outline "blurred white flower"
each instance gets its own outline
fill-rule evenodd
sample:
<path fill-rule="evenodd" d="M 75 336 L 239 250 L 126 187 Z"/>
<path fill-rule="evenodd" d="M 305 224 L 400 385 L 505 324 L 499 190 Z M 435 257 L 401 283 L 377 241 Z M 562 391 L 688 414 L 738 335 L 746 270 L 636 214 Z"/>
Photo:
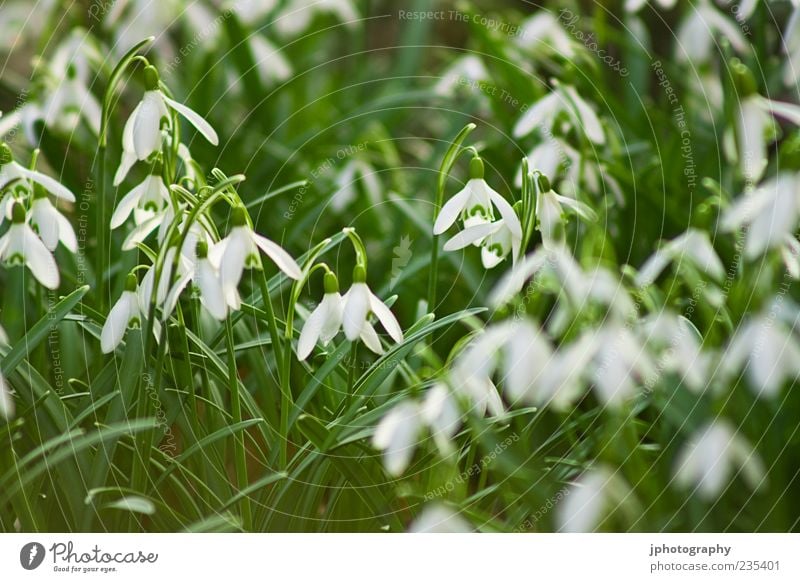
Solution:
<path fill-rule="evenodd" d="M 290 0 L 282 5 L 282 10 L 275 16 L 274 25 L 283 36 L 295 36 L 308 28 L 317 13 L 332 14 L 346 26 L 351 31 L 360 24 L 360 17 L 351 0 Z"/>
<path fill-rule="evenodd" d="M 452 509 L 442 504 L 427 505 L 422 512 L 411 525 L 409 529 L 409 533 L 470 533 L 475 531 L 468 521 Z"/>
<path fill-rule="evenodd" d="M 113 352 L 122 340 L 127 329 L 140 327 L 142 322 L 142 312 L 137 291 L 137 284 L 136 275 L 132 273 L 127 276 L 125 289 L 109 313 L 101 331 L 101 348 L 104 354 Z"/>
<path fill-rule="evenodd" d="M 723 354 L 720 366 L 724 377 L 739 371 L 746 365 L 746 374 L 752 389 L 760 396 L 772 398 L 777 396 L 780 389 L 788 381 L 793 381 L 800 377 L 800 345 L 798 338 L 777 314 L 781 306 L 776 301 L 767 310 L 744 321 L 737 329 Z"/>
<path fill-rule="evenodd" d="M 625 502 L 630 493 L 630 489 L 621 476 L 607 467 L 601 466 L 589 470 L 578 478 L 571 487 L 567 496 L 562 500 L 557 509 L 557 517 L 558 531 L 571 533 L 590 532 L 595 531 L 607 515 Z"/>
<path fill-rule="evenodd" d="M 755 259 L 771 248 L 784 248 L 787 244 L 787 237 L 792 239 L 800 217 L 800 174 L 784 172 L 758 186 L 754 191 L 740 196 L 722 217 L 722 228 L 726 231 L 733 231 L 747 225 L 744 253 L 748 259 Z"/>
<path fill-rule="evenodd" d="M 678 237 L 665 244 L 646 261 L 636 276 L 636 286 L 645 287 L 651 285 L 658 277 L 668 264 L 677 262 L 679 267 L 685 261 L 700 271 L 717 280 L 722 280 L 726 272 L 723 265 L 712 245 L 707 232 L 691 228 Z"/>
<path fill-rule="evenodd" d="M 702 0 L 689 6 L 688 15 L 678 29 L 677 59 L 681 61 L 689 61 L 697 65 L 707 62 L 711 59 L 713 51 L 719 46 L 718 41 L 720 37 L 726 38 L 737 52 L 746 53 L 750 46 L 736 21 L 722 13 L 707 0 Z"/>
<path fill-rule="evenodd" d="M 383 452 L 383 460 L 386 471 L 393 476 L 400 476 L 409 465 L 422 430 L 429 429 L 436 445 L 443 454 L 451 450 L 450 440 L 458 429 L 461 421 L 459 411 L 446 386 L 438 384 L 428 390 L 422 402 L 404 401 L 392 408 L 376 427 L 372 443 L 375 448 Z"/>
<path fill-rule="evenodd" d="M 374 314 L 387 332 L 394 341 L 399 343 L 403 341 L 403 332 L 397 320 L 391 311 L 370 289 L 366 283 L 366 275 L 363 267 L 359 265 L 354 270 L 353 283 L 342 299 L 343 309 L 342 315 L 344 332 L 348 340 L 352 342 L 361 339 L 370 350 L 379 354 L 383 352 L 380 341 L 372 325 L 368 319 L 370 313 Z"/>
<path fill-rule="evenodd" d="M 155 67 L 149 66 L 145 70 L 145 80 L 146 90 L 141 102 L 135 107 L 124 126 L 122 142 L 123 152 L 119 167 L 115 175 L 114 182 L 115 186 L 120 184 L 136 161 L 146 160 L 154 153 L 160 150 L 162 143 L 161 125 L 163 119 L 169 128 L 171 124 L 170 108 L 186 119 L 213 145 L 218 145 L 219 141 L 216 132 L 207 121 L 190 108 L 169 98 L 160 90 L 158 74 Z"/>
<path fill-rule="evenodd" d="M 648 3 L 648 0 L 626 0 L 624 7 L 627 12 L 631 13 L 635 13 L 637 12 Z M 656 0 L 655 2 L 661 9 L 668 10 L 672 9 L 678 0 Z"/>
<path fill-rule="evenodd" d="M 233 227 L 227 237 L 218 243 L 218 251 L 221 257 L 219 261 L 222 285 L 229 306 L 238 310 L 240 306 L 240 301 L 237 289 L 245 268 L 252 269 L 262 269 L 262 264 L 259 255 L 259 250 L 263 251 L 276 265 L 283 272 L 292 279 L 300 279 L 302 275 L 300 268 L 292 257 L 276 243 L 254 232 L 247 222 L 245 210 L 241 208 L 234 208 L 232 212 L 232 221 Z"/>
<path fill-rule="evenodd" d="M 311 353 L 318 340 L 324 347 L 334 338 L 342 326 L 344 302 L 339 290 L 336 276 L 329 271 L 324 277 L 325 292 L 323 298 L 319 304 L 311 313 L 307 319 L 301 331 L 297 346 L 297 354 L 298 360 L 305 360 Z"/>
<path fill-rule="evenodd" d="M 782 118 L 800 127 L 800 106 L 790 103 L 776 101 L 760 96 L 756 92 L 739 100 L 735 112 L 738 159 L 744 178 L 751 183 L 757 182 L 762 176 L 767 166 L 768 161 L 767 148 L 767 135 L 775 135 L 773 115 Z M 728 128 L 729 135 L 733 130 Z"/>
<path fill-rule="evenodd" d="M 563 11 L 560 19 L 548 11 L 539 11 L 525 20 L 522 24 L 518 34 L 514 37 L 515 42 L 520 48 L 533 51 L 540 49 L 545 49 L 558 55 L 570 58 L 575 55 L 574 42 L 564 29 L 560 21 L 568 14 Z"/>
<path fill-rule="evenodd" d="M 653 378 L 656 368 L 649 352 L 628 326 L 617 324 L 607 324 L 598 329 L 586 332 L 568 348 L 577 351 L 574 363 L 576 369 L 582 369 L 601 403 L 605 406 L 617 408 L 636 394 L 636 388 L 644 385 L 648 378 Z"/>
<path fill-rule="evenodd" d="M 706 387 L 709 360 L 708 355 L 703 353 L 701 347 L 702 338 L 687 319 L 665 309 L 643 320 L 642 325 L 646 341 L 657 361 L 656 368 L 663 371 L 677 373 L 690 389 L 700 391 Z"/>
<path fill-rule="evenodd" d="M 53 256 L 42 241 L 28 224 L 25 210 L 20 204 L 14 204 L 12 211 L 12 223 L 9 229 L 0 239 L 0 260 L 11 266 L 26 266 L 37 280 L 46 288 L 54 290 L 58 288 L 60 283 L 60 277 L 57 264 Z"/>
<path fill-rule="evenodd" d="M 483 62 L 479 56 L 472 54 L 468 54 L 458 58 L 444 71 L 439 79 L 434 86 L 434 91 L 437 95 L 444 96 L 454 96 L 462 86 L 472 89 L 489 80 L 490 76 Z M 484 94 L 479 92 L 480 96 Z"/>
<path fill-rule="evenodd" d="M 725 420 L 717 419 L 699 430 L 684 447 L 678 455 L 675 470 L 675 477 L 677 485 L 683 488 L 694 488 L 699 496 L 710 502 L 715 500 L 729 483 L 733 474 L 740 473 L 745 482 L 755 490 L 763 482 L 765 474 L 762 462 L 745 438 L 739 433 L 738 429 Z"/>
<path fill-rule="evenodd" d="M 526 136 L 538 128 L 540 132 L 551 133 L 554 122 L 560 112 L 564 112 L 571 121 L 573 126 L 582 131 L 595 145 L 601 145 L 605 143 L 605 133 L 599 118 L 590 105 L 582 98 L 572 86 L 559 84 L 553 90 L 530 107 L 519 119 L 513 129 L 513 137 L 518 138 Z"/>
<path fill-rule="evenodd" d="M 10 419 L 14 416 L 15 408 L 14 400 L 11 393 L 6 384 L 6 382 L 1 373 L 0 376 L 0 415 L 6 419 Z"/>
<path fill-rule="evenodd" d="M 330 208 L 336 212 L 342 212 L 357 198 L 358 194 L 357 186 L 360 180 L 371 204 L 376 206 L 380 203 L 382 186 L 375 169 L 367 162 L 357 157 L 348 161 L 336 175 L 335 180 L 336 190 L 330 199 Z"/>

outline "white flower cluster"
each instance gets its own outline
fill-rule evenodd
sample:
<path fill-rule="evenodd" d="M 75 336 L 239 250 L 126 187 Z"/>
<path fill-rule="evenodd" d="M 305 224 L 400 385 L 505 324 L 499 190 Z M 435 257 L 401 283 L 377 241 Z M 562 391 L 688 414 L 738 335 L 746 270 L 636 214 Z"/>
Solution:
<path fill-rule="evenodd" d="M 145 179 L 123 196 L 116 206 L 110 222 L 111 229 L 121 228 L 132 215 L 134 226 L 123 244 L 123 251 L 138 248 L 153 232 L 157 230 L 158 255 L 139 283 L 135 271 L 128 275 L 124 291 L 109 313 L 101 333 L 102 350 L 107 353 L 113 351 L 121 342 L 128 327 L 138 327 L 149 315 L 151 307 L 161 309 L 164 320 L 171 315 L 182 293 L 191 282 L 198 289 L 200 302 L 213 317 L 219 320 L 225 319 L 230 311 L 241 309 L 238 287 L 245 269 L 262 269 L 260 252 L 264 253 L 291 279 L 300 279 L 301 271 L 294 259 L 277 244 L 254 231 L 244 206 L 238 200 L 231 200 L 231 229 L 226 237 L 220 238 L 209 213 L 197 213 L 199 192 L 193 194 L 184 189 L 177 190 L 185 200 L 165 184 L 165 161 L 174 143 L 173 112 L 183 115 L 211 144 L 218 144 L 218 137 L 213 128 L 197 113 L 167 96 L 154 66 L 145 67 L 145 92 L 141 101 L 134 109 L 124 127 L 122 139 L 122 159 L 113 183 L 120 184 L 137 161 L 150 164 L 150 172 Z M 187 169 L 193 168 L 192 156 L 184 143 L 175 149 Z M 198 185 L 195 174 L 187 183 Z"/>

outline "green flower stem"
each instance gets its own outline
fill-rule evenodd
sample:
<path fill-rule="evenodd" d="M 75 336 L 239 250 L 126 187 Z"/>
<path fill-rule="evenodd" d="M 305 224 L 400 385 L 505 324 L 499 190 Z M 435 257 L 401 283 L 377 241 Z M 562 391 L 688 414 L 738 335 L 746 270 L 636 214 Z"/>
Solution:
<path fill-rule="evenodd" d="M 230 316 L 226 320 L 226 338 L 228 357 L 229 386 L 231 394 L 231 408 L 234 423 L 241 423 L 242 417 L 239 382 L 237 370 L 233 334 L 233 328 Z M 248 483 L 246 460 L 245 437 L 244 432 L 239 431 L 234 438 L 234 458 L 237 489 L 239 493 L 246 488 Z M 249 496 L 244 496 L 241 501 L 242 518 L 244 529 L 248 531 L 252 531 L 252 511 Z"/>
<path fill-rule="evenodd" d="M 278 368 L 278 380 L 281 396 L 280 425 L 279 429 L 280 449 L 280 468 L 286 468 L 288 455 L 288 424 L 289 410 L 292 406 L 292 399 L 291 388 L 289 384 L 290 370 L 289 362 L 284 359 L 284 352 L 281 338 L 277 326 L 274 309 L 269 291 L 266 275 L 262 269 L 258 278 L 261 290 L 263 303 L 267 318 L 268 328 Z"/>

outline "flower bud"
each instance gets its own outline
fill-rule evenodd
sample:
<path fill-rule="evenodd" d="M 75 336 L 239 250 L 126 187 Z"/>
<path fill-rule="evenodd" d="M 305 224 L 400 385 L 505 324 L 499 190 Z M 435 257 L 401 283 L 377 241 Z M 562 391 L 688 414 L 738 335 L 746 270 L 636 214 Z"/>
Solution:
<path fill-rule="evenodd" d="M 484 179 L 484 164 L 482 160 L 479 156 L 474 156 L 470 162 L 469 172 L 470 174 L 470 179 Z"/>
<path fill-rule="evenodd" d="M 339 291 L 338 279 L 334 273 L 329 271 L 325 273 L 324 278 L 324 290 L 325 294 L 329 294 L 336 293 Z"/>

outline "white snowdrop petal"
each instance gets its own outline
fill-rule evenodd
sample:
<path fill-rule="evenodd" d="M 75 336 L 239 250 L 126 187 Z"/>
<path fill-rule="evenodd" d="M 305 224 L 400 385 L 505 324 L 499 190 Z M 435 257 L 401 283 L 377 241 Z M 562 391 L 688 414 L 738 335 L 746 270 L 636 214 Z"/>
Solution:
<path fill-rule="evenodd" d="M 471 185 L 469 182 L 464 188 L 448 200 L 440 210 L 434 223 L 433 232 L 434 235 L 440 235 L 451 227 L 465 209 L 472 196 Z"/>
<path fill-rule="evenodd" d="M 60 278 L 57 264 L 53 256 L 43 243 L 27 225 L 23 225 L 21 232 L 22 234 L 22 246 L 26 264 L 36 279 L 44 286 L 49 289 L 54 290 L 58 288 L 60 283 Z"/>
<path fill-rule="evenodd" d="M 389 334 L 395 342 L 399 343 L 403 341 L 403 334 L 402 329 L 394 315 L 388 307 L 375 295 L 370 290 L 369 295 L 370 309 L 378 319 L 384 328 Z"/>
<path fill-rule="evenodd" d="M 267 254 L 274 263 L 288 276 L 293 279 L 298 280 L 302 277 L 302 272 L 299 266 L 293 258 L 280 246 L 274 242 L 254 232 L 252 234 L 254 242 L 263 252 Z"/>
<path fill-rule="evenodd" d="M 639 271 L 635 279 L 637 287 L 645 287 L 651 285 L 658 277 L 668 264 L 670 260 L 667 252 L 663 249 L 659 249 L 648 259 Z"/>
<path fill-rule="evenodd" d="M 297 347 L 297 354 L 298 360 L 304 360 L 310 355 L 320 336 L 321 331 L 325 321 L 326 314 L 324 306 L 320 303 L 311 313 L 305 323 L 301 331 Z"/>
<path fill-rule="evenodd" d="M 383 354 L 384 351 L 382 345 L 375 329 L 369 322 L 365 322 L 364 326 L 363 326 L 359 337 L 366 347 L 378 355 Z"/>
<path fill-rule="evenodd" d="M 162 98 L 170 107 L 174 109 L 194 126 L 212 145 L 216 146 L 220 143 L 216 132 L 210 124 L 202 117 L 192 109 L 162 94 Z"/>
<path fill-rule="evenodd" d="M 138 160 L 144 160 L 160 148 L 162 138 L 160 128 L 163 109 L 160 93 L 156 91 L 147 91 L 140 104 L 133 121 L 132 136 L 134 150 Z"/>
<path fill-rule="evenodd" d="M 360 337 L 366 321 L 370 305 L 370 292 L 365 283 L 354 283 L 345 295 L 343 315 L 343 326 L 346 337 L 350 342 L 355 341 Z"/>
<path fill-rule="evenodd" d="M 442 248 L 446 251 L 454 251 L 462 249 L 476 242 L 481 240 L 500 229 L 503 226 L 500 220 L 495 222 L 478 224 L 465 229 L 461 231 L 446 242 Z"/>
<path fill-rule="evenodd" d="M 7 419 L 14 417 L 15 407 L 14 400 L 6 384 L 6 381 L 0 373 L 0 415 Z"/>
<path fill-rule="evenodd" d="M 320 333 L 319 341 L 325 346 L 337 334 L 342 325 L 342 314 L 343 310 L 342 297 L 337 291 L 336 293 L 326 293 L 324 296 L 320 306 L 324 311 L 324 318 Z"/>
<path fill-rule="evenodd" d="M 248 239 L 248 235 L 245 231 L 245 227 L 235 227 L 225 241 L 224 251 L 220 260 L 220 275 L 223 288 L 228 293 L 227 289 L 237 289 L 242 276 L 249 248 Z"/>
<path fill-rule="evenodd" d="M 551 123 L 549 120 L 553 119 L 556 111 L 560 108 L 560 96 L 553 91 L 538 101 L 525 112 L 515 125 L 513 129 L 513 138 L 519 138 L 524 137 L 538 127 L 540 128 L 545 126 L 550 127 Z"/>
<path fill-rule="evenodd" d="M 57 197 L 70 202 L 75 202 L 76 198 L 71 191 L 56 180 L 46 175 L 34 170 L 30 170 L 21 166 L 15 162 L 11 162 L 16 166 L 17 171 L 24 177 L 41 186 L 47 191 Z"/>
<path fill-rule="evenodd" d="M 110 353 L 118 346 L 125 334 L 131 314 L 131 301 L 127 294 L 134 294 L 126 290 L 117 302 L 112 308 L 105 322 L 101 332 L 101 348 L 104 353 Z"/>
<path fill-rule="evenodd" d="M 32 205 L 31 218 L 31 224 L 36 226 L 39 236 L 49 251 L 54 251 L 58 245 L 59 239 L 59 230 L 58 213 L 47 199 L 43 198 L 34 201 Z"/>
<path fill-rule="evenodd" d="M 129 191 L 117 204 L 110 221 L 110 227 L 113 231 L 124 223 L 139 203 L 146 190 L 148 182 L 145 180 Z"/>
<path fill-rule="evenodd" d="M 201 293 L 201 302 L 211 315 L 217 319 L 222 321 L 228 315 L 227 306 L 221 284 L 217 275 L 213 267 L 207 259 L 198 259 L 195 272 L 195 282 L 199 288 Z"/>

